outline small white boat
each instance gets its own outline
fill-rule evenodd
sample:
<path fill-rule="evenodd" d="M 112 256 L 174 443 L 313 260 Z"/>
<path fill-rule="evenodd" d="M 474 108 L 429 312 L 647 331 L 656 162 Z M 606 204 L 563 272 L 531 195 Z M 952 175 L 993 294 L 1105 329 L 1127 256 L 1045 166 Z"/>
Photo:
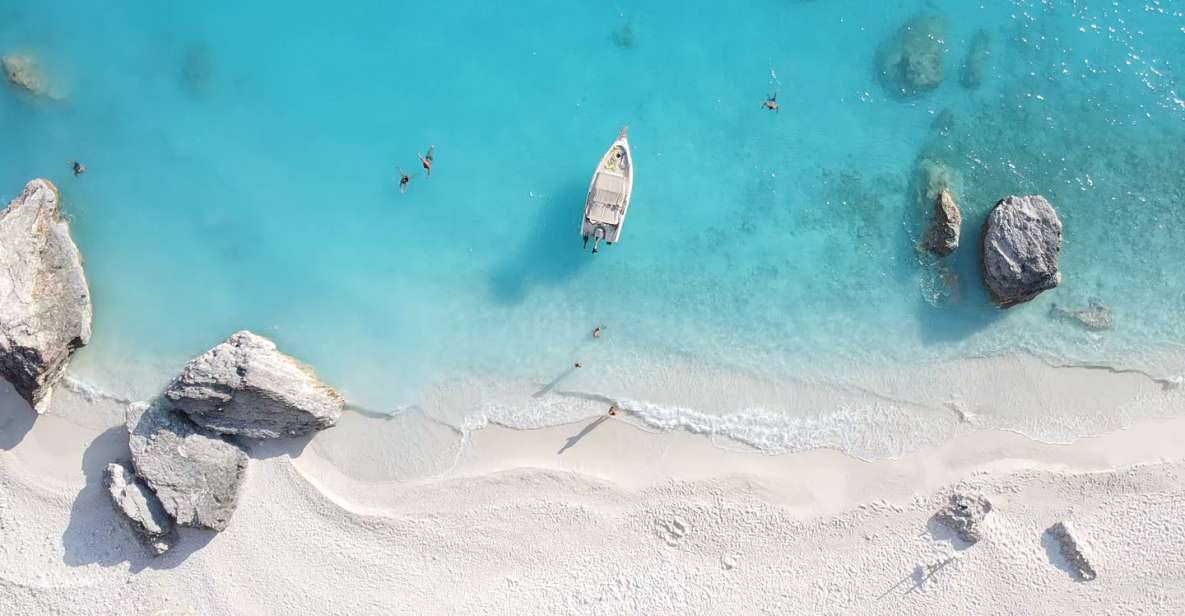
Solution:
<path fill-rule="evenodd" d="M 627 126 L 622 129 L 617 139 L 602 158 L 593 176 L 587 197 L 581 233 L 586 249 L 590 238 L 594 239 L 592 253 L 597 253 L 600 241 L 612 244 L 618 241 L 624 223 L 631 197 L 633 181 L 633 166 Z"/>

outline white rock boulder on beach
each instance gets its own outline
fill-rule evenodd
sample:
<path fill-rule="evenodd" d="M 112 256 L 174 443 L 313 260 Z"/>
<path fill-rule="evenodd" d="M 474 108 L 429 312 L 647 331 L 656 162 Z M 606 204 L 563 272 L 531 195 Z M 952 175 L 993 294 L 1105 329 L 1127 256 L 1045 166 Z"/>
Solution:
<path fill-rule="evenodd" d="M 1010 196 L 1000 201 L 988 216 L 983 239 L 983 273 L 985 283 L 994 301 L 1004 308 L 1032 300 L 1044 291 L 1054 288 L 1061 282 L 1059 262 L 1062 239 L 1062 223 L 1049 201 L 1040 196 Z"/>
<path fill-rule="evenodd" d="M 156 555 L 164 554 L 177 540 L 177 535 L 172 518 L 166 513 L 161 502 L 148 486 L 136 476 L 132 470 L 119 463 L 110 463 L 104 473 L 104 484 L 112 500 L 116 512 L 120 514 L 144 545 Z"/>
<path fill-rule="evenodd" d="M 1096 579 L 1097 575 L 1090 561 L 1089 551 L 1076 535 L 1071 522 L 1058 522 L 1045 531 L 1057 544 L 1061 554 L 1077 579 L 1084 581 L 1090 581 Z"/>
<path fill-rule="evenodd" d="M 74 351 L 87 344 L 91 336 L 92 311 L 91 298 L 79 251 L 71 237 L 68 223 L 61 217 L 58 191 L 50 181 L 39 179 L 29 183 L 22 192 L 0 215 L 0 375 L 9 382 L 24 399 L 40 412 L 47 408 L 52 387 L 62 376 Z"/>
<path fill-rule="evenodd" d="M 952 531 L 963 541 L 970 545 L 977 543 L 983 537 L 983 524 L 988 514 L 992 508 L 990 502 L 981 497 L 955 494 L 950 497 L 949 503 L 934 515 L 934 519 Z"/>
<path fill-rule="evenodd" d="M 178 524 L 220 531 L 227 527 L 238 501 L 239 489 L 245 475 L 248 459 L 242 449 L 219 435 L 194 424 L 183 414 L 168 408 L 167 403 L 159 399 L 151 403 L 134 403 L 127 409 L 127 425 L 133 465 L 136 473 L 155 493 L 165 510 Z"/>
<path fill-rule="evenodd" d="M 271 341 L 247 331 L 240 331 L 189 363 L 178 378 L 165 390 L 164 396 L 173 407 L 187 414 L 194 423 L 220 433 L 258 439 L 297 436 L 324 429 L 336 425 L 344 406 L 344 400 L 337 392 L 320 381 L 309 367 L 279 351 Z"/>

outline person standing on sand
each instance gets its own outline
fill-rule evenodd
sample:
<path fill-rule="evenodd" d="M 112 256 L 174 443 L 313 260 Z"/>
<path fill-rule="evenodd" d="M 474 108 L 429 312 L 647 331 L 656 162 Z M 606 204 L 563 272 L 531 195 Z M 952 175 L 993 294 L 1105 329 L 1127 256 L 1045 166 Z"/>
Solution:
<path fill-rule="evenodd" d="M 430 147 L 425 155 L 418 155 L 421 161 L 423 167 L 426 171 L 428 177 L 431 177 L 432 166 L 434 158 L 434 145 Z"/>
<path fill-rule="evenodd" d="M 409 186 L 410 180 L 410 176 L 404 172 L 401 168 L 397 168 L 400 174 L 400 180 L 399 185 L 401 194 L 405 194 Z"/>

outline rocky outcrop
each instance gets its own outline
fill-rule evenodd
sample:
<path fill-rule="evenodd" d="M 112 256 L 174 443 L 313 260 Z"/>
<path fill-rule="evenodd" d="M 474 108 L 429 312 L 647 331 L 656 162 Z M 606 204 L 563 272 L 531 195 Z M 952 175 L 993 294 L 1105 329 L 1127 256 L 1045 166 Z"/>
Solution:
<path fill-rule="evenodd" d="M 9 381 L 21 396 L 40 412 L 47 408 L 52 387 L 61 377 L 74 351 L 88 343 L 91 336 L 92 305 L 80 254 L 71 237 L 68 223 L 61 217 L 58 190 L 48 180 L 39 179 L 29 183 L 21 194 L 0 215 L 0 376 Z"/>
<path fill-rule="evenodd" d="M 241 331 L 189 363 L 178 378 L 165 390 L 164 397 L 175 408 L 187 414 L 194 423 L 220 433 L 259 439 L 302 435 L 336 425 L 344 406 L 344 400 L 336 391 L 321 382 L 310 368 L 277 350 L 275 343 L 247 331 Z"/>
<path fill-rule="evenodd" d="M 991 37 L 986 31 L 981 29 L 974 36 L 960 71 L 960 85 L 968 89 L 976 89 L 981 86 L 990 67 L 991 49 Z"/>
<path fill-rule="evenodd" d="M 988 216 L 983 239 L 983 271 L 985 283 L 994 301 L 1004 308 L 1032 300 L 1045 290 L 1055 288 L 1061 281 L 1059 262 L 1062 239 L 1062 224 L 1051 204 L 1042 196 L 1011 196 L 1000 201 Z"/>
<path fill-rule="evenodd" d="M 983 524 L 988 514 L 992 508 L 990 503 L 982 497 L 955 494 L 950 497 L 949 503 L 933 516 L 935 520 L 955 533 L 961 540 L 970 545 L 977 543 L 982 537 Z"/>
<path fill-rule="evenodd" d="M 1096 579 L 1097 575 L 1090 561 L 1089 549 L 1076 536 L 1072 525 L 1069 521 L 1055 524 L 1045 531 L 1058 546 L 1061 554 L 1074 575 L 1081 581 L 1090 581 Z"/>
<path fill-rule="evenodd" d="M 942 16 L 931 14 L 922 14 L 914 17 L 901 27 L 893 37 L 881 45 L 877 54 L 877 67 L 882 83 L 889 92 L 896 96 L 915 96 L 937 88 L 944 80 L 945 45 L 944 41 L 946 22 Z"/>
<path fill-rule="evenodd" d="M 178 524 L 220 531 L 225 529 L 237 504 L 239 489 L 245 475 L 248 458 L 240 448 L 217 434 L 195 425 L 182 414 L 167 407 L 162 399 L 149 403 L 134 403 L 127 410 L 127 425 L 133 464 L 136 473 L 155 493 L 165 510 Z"/>
<path fill-rule="evenodd" d="M 1073 323 L 1092 331 L 1103 331 L 1112 329 L 1114 325 L 1114 317 L 1111 309 L 1097 300 L 1091 299 L 1086 307 L 1080 308 L 1070 308 L 1055 304 L 1051 305 L 1050 316 L 1056 319 Z"/>
<path fill-rule="evenodd" d="M 138 478 L 129 468 L 119 463 L 110 463 L 106 468 L 103 481 L 117 513 L 121 515 L 143 544 L 156 555 L 164 554 L 178 540 L 173 520 L 165 511 L 161 502 L 145 483 Z"/>
<path fill-rule="evenodd" d="M 925 249 L 939 256 L 946 256 L 954 252 L 959 246 L 962 216 L 957 203 L 950 191 L 943 189 L 934 202 L 934 208 L 929 227 L 923 242 Z"/>
<path fill-rule="evenodd" d="M 31 55 L 13 53 L 0 57 L 0 63 L 9 82 L 13 85 L 23 89 L 33 95 L 51 98 L 60 98 L 51 88 L 35 58 Z"/>

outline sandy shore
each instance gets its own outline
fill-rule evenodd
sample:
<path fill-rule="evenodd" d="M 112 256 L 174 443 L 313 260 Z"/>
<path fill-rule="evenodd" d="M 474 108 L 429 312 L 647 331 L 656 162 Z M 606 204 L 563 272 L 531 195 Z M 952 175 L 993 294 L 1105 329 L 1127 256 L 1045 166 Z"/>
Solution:
<path fill-rule="evenodd" d="M 493 426 L 459 437 L 452 428 L 401 418 L 382 420 L 351 414 L 315 439 L 258 445 L 231 528 L 220 534 L 185 530 L 180 545 L 161 558 L 151 559 L 116 517 L 99 485 L 102 466 L 127 454 L 121 404 L 60 390 L 53 414 L 35 417 L 9 393 L 0 398 L 0 613 L 18 614 L 760 614 L 1105 613 L 1173 614 L 1185 612 L 1185 534 L 1179 520 L 1185 501 L 1185 422 L 1178 408 L 1165 408 L 1165 419 L 1140 418 L 1127 428 L 1061 445 L 1044 444 L 1019 434 L 971 425 L 943 443 L 891 459 L 864 461 L 831 449 L 772 456 L 725 450 L 701 434 L 643 429 L 632 416 L 522 432 Z M 983 495 L 993 503 L 982 542 L 967 547 L 929 520 L 953 489 Z M 1089 547 L 1098 579 L 1077 582 L 1042 531 L 1060 520 L 1071 520 Z M 397 446 L 410 441 L 434 443 L 439 456 L 425 461 Z M 1121 387 L 1125 376 L 1100 373 L 1084 394 L 1108 385 Z M 1156 394 L 1130 387 L 1107 399 L 1143 399 Z M 422 465 L 406 475 L 412 457 Z"/>

